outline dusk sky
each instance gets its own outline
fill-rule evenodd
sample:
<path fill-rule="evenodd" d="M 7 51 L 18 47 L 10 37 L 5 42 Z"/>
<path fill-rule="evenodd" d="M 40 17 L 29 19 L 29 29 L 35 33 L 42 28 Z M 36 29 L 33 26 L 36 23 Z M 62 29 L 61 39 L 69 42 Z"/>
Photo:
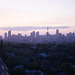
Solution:
<path fill-rule="evenodd" d="M 75 0 L 0 0 L 0 27 L 5 27 L 12 26 L 10 27 L 19 26 L 74 26 L 75 24 Z"/>

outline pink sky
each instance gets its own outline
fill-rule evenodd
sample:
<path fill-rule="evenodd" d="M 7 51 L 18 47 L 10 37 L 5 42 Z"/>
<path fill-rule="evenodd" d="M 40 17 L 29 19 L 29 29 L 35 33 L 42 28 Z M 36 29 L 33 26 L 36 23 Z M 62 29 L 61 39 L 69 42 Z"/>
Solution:
<path fill-rule="evenodd" d="M 46 26 L 74 26 L 75 24 L 75 0 L 0 0 L 0 27 L 5 27 L 12 26 L 10 27 L 17 26 L 41 26 L 39 25 Z"/>
<path fill-rule="evenodd" d="M 9 27 L 25 26 L 54 26 L 52 27 L 57 26 L 68 26 L 71 28 L 65 29 L 60 29 L 60 32 L 63 33 L 73 32 L 74 31 L 75 33 L 75 0 L 0 0 L 0 27 L 7 27 L 11 26 Z M 16 33 L 14 34 L 20 33 L 29 35 L 33 30 L 29 31 L 12 31 L 12 33 Z M 45 34 L 46 32 L 46 30 L 34 30 L 36 31 L 40 31 L 40 34 Z M 55 28 L 53 31 L 52 29 L 48 31 L 52 34 L 55 34 Z M 0 35 L 4 35 L 5 34 L 3 33 L 8 31 L 4 31 L 0 30 Z"/>

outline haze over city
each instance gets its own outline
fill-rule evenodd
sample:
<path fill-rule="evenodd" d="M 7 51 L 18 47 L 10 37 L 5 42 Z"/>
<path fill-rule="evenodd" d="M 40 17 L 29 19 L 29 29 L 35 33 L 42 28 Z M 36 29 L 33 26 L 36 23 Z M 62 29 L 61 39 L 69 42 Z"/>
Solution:
<path fill-rule="evenodd" d="M 39 26 L 44 27 L 44 26 L 47 27 L 51 27 L 49 26 L 56 27 L 67 26 L 70 28 L 66 28 L 64 31 L 63 27 L 60 31 L 62 33 L 74 32 L 75 31 L 74 28 L 75 30 L 74 24 L 75 26 L 75 0 L 62 0 L 64 1 L 60 0 L 1 0 L 0 3 L 0 27 L 18 27 L 18 26 L 23 27 L 31 26 L 38 27 L 38 26 L 41 27 Z M 28 36 L 30 32 L 34 30 L 33 28 L 33 30 L 28 30 L 24 32 L 25 31 L 20 31 L 20 29 L 17 30 L 19 31 L 15 31 L 15 30 L 12 32 L 17 34 L 18 32 L 24 34 L 28 34 Z M 40 31 L 40 34 L 45 34 L 46 30 L 47 29 L 39 30 L 38 28 L 36 29 L 35 30 L 36 31 Z M 6 30 L 3 30 L 0 28 L 0 35 L 4 35 L 4 32 L 6 32 L 10 29 Z M 56 33 L 55 32 L 55 30 L 51 29 L 50 32 L 52 34 Z"/>
<path fill-rule="evenodd" d="M 0 0 L 0 75 L 75 75 L 75 0 Z"/>
<path fill-rule="evenodd" d="M 17 34 L 20 33 L 24 35 L 25 34 L 30 35 L 28 34 L 34 30 L 37 32 L 38 30 L 40 33 L 41 34 L 45 34 L 46 32 L 46 27 L 53 27 L 55 28 L 50 28 L 49 32 L 51 33 L 49 34 L 55 34 L 55 30 L 58 29 L 59 29 L 59 27 L 61 27 L 60 30 L 60 32 L 64 34 L 67 33 L 71 32 L 75 32 L 75 25 L 74 27 L 75 23 L 75 0 L 62 0 L 64 1 L 60 0 L 2 0 L 1 2 L 0 0 L 0 35 L 4 36 L 4 33 L 8 31 L 8 30 L 12 30 L 13 32 L 13 33 Z M 63 27 L 66 27 L 64 26 L 69 27 L 64 29 Z M 5 28 L 1 28 L 1 27 L 3 27 Z M 28 29 L 26 28 L 29 27 Z M 35 27 L 37 28 L 34 28 Z"/>

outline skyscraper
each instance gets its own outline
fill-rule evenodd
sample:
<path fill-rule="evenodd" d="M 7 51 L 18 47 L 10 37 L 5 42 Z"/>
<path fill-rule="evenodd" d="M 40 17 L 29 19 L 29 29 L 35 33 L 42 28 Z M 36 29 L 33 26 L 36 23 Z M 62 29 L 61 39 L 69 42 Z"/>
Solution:
<path fill-rule="evenodd" d="M 7 33 L 5 31 L 5 39 L 7 39 Z"/>
<path fill-rule="evenodd" d="M 47 27 L 46 37 L 47 41 L 48 44 L 49 38 L 49 27 Z"/>
<path fill-rule="evenodd" d="M 59 30 L 57 28 L 56 33 L 57 34 L 59 34 Z"/>
<path fill-rule="evenodd" d="M 34 39 L 35 39 L 35 32 L 34 30 L 31 34 L 31 38 Z"/>
<path fill-rule="evenodd" d="M 35 42 L 35 31 L 33 31 L 30 36 L 31 39 L 30 40 L 31 42 Z"/>
<path fill-rule="evenodd" d="M 40 37 L 39 36 L 39 32 L 40 31 L 36 32 L 36 38 Z"/>
<path fill-rule="evenodd" d="M 12 37 L 11 36 L 11 30 L 9 30 L 8 33 L 8 38 Z"/>

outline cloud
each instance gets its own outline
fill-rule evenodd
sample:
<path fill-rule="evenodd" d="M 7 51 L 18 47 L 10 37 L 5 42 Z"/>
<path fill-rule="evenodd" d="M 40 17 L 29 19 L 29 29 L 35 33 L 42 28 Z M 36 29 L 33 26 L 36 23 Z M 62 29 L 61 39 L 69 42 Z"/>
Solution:
<path fill-rule="evenodd" d="M 20 26 L 18 27 L 0 27 L 1 30 L 7 30 L 20 31 L 26 31 L 36 29 L 34 30 L 39 29 L 47 29 L 47 27 L 45 26 L 39 27 L 35 26 L 34 28 L 34 26 L 30 26 L 26 27 L 25 26 L 21 27 Z M 70 27 L 67 26 L 62 26 L 58 27 L 49 27 L 49 29 L 65 29 Z"/>

